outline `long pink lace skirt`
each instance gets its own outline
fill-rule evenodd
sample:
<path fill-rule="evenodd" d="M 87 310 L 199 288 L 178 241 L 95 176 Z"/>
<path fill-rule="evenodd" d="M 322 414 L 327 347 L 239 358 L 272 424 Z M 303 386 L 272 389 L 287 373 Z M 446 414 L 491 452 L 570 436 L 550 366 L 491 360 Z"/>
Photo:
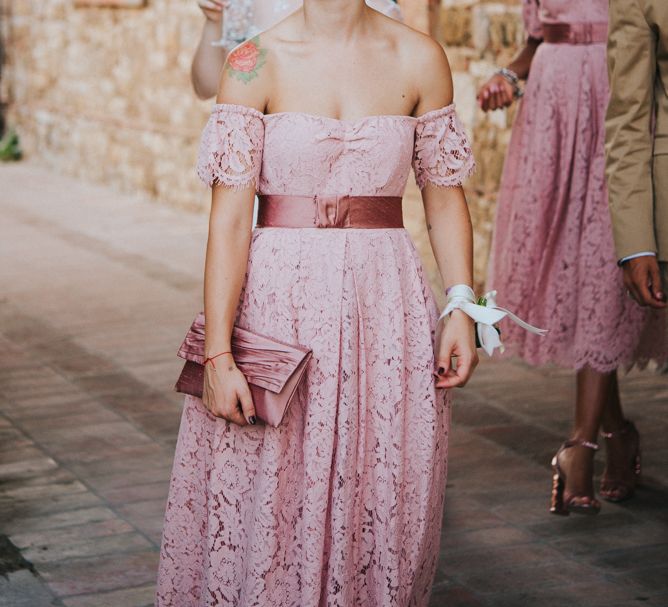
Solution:
<path fill-rule="evenodd" d="M 241 607 L 389 607 L 426 606 L 437 561 L 446 477 L 446 460 L 450 405 L 446 391 L 434 388 L 433 332 L 438 312 L 415 249 L 405 230 L 263 228 L 253 234 L 248 272 L 237 323 L 286 341 L 298 342 L 314 349 L 305 387 L 280 427 L 239 427 L 211 417 L 198 399 L 186 397 L 165 521 L 156 605 L 160 607 L 230 606 Z"/>
<path fill-rule="evenodd" d="M 668 354 L 664 327 L 665 315 L 652 314 L 636 305 L 626 294 L 615 255 L 605 181 L 604 122 L 608 91 L 605 45 L 544 44 L 538 48 L 514 127 L 499 194 L 488 286 L 499 291 L 498 304 L 509 308 L 532 324 L 550 330 L 546 337 L 535 336 L 508 322 L 502 328 L 504 342 L 510 346 L 509 351 L 536 365 L 548 363 L 579 369 L 586 366 L 605 372 L 636 363 L 643 364 L 652 358 L 665 359 Z"/>

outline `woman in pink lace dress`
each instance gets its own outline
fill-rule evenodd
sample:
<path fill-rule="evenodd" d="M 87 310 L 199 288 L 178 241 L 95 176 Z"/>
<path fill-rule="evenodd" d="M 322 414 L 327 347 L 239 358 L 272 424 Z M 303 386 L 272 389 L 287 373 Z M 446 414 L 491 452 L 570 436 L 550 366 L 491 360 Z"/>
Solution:
<path fill-rule="evenodd" d="M 608 0 L 581 2 L 573 0 L 523 0 L 524 16 L 529 39 L 508 72 L 495 75 L 483 88 L 478 98 L 484 110 L 507 106 L 513 101 L 513 75 L 528 79 L 513 131 L 501 184 L 488 283 L 503 293 L 501 302 L 531 323 L 549 329 L 547 336 L 540 339 L 509 324 L 503 327 L 504 340 L 529 364 L 553 363 L 577 370 L 577 395 L 573 435 L 555 455 L 552 511 L 561 515 L 570 512 L 597 513 L 601 504 L 594 497 L 592 474 L 599 427 L 607 440 L 607 461 L 599 492 L 605 499 L 616 501 L 632 496 L 639 468 L 639 436 L 634 425 L 623 418 L 616 369 L 666 356 L 661 347 L 658 326 L 650 333 L 654 319 L 627 296 L 615 255 L 604 177 L 604 118 L 608 95 L 606 54 Z M 639 339 L 644 325 L 648 331 Z"/>
<path fill-rule="evenodd" d="M 205 366 L 205 399 L 186 397 L 165 520 L 156 603 L 158 607 L 232 606 L 241 607 L 426 607 L 437 562 L 446 477 L 450 398 L 447 388 L 465 384 L 477 361 L 471 320 L 456 309 L 437 338 L 438 311 L 414 246 L 401 224 L 401 200 L 412 163 L 421 186 L 435 254 L 445 284 L 472 284 L 471 222 L 460 183 L 474 167 L 470 148 L 452 104 L 452 81 L 443 49 L 429 38 L 368 9 L 362 0 L 306 0 L 307 13 L 297 13 L 229 55 L 217 101 L 202 138 L 198 173 L 213 189 L 205 281 L 206 354 L 217 362 Z M 304 387 L 277 428 L 258 424 L 245 379 L 229 354 L 232 323 L 280 340 L 313 349 Z M 349 204 L 376 204 L 367 197 L 390 200 L 395 220 L 391 225 L 360 225 L 335 202 L 342 195 Z M 272 212 L 280 216 L 281 200 L 301 201 L 307 223 L 301 226 L 263 220 L 263 205 L 278 201 Z M 252 201 L 257 188 L 260 198 L 260 226 L 251 232 Z M 324 199 L 338 208 L 336 213 L 317 215 L 320 227 L 314 227 L 313 214 Z M 457 369 L 450 368 L 451 355 L 458 355 Z"/>

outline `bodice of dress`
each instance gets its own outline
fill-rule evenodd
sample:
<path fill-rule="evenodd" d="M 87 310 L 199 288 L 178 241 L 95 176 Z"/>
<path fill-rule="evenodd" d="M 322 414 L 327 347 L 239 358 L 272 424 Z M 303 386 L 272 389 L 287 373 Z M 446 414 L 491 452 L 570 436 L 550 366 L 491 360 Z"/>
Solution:
<path fill-rule="evenodd" d="M 324 194 L 389 195 L 401 195 L 405 187 L 411 163 L 413 150 L 414 120 L 401 116 L 378 116 L 351 122 L 335 120 L 298 113 L 284 113 L 265 116 L 265 146 L 258 190 L 263 194 L 289 193 L 300 195 Z"/>
<path fill-rule="evenodd" d="M 523 0 L 523 13 L 525 28 L 528 34 L 536 38 L 542 38 L 541 23 L 576 23 L 587 22 L 604 23 L 608 21 L 608 0 L 590 0 L 586 1 L 570 0 Z"/>
<path fill-rule="evenodd" d="M 285 112 L 266 115 L 252 108 L 238 105 L 216 104 L 202 135 L 198 161 L 198 174 L 206 184 L 242 188 L 254 182 L 260 194 L 315 195 L 402 196 L 412 164 L 420 189 L 428 182 L 441 186 L 459 186 L 473 169 L 474 163 L 468 139 L 452 105 L 428 113 L 417 118 L 397 115 L 370 116 L 353 122 L 295 112 Z"/>

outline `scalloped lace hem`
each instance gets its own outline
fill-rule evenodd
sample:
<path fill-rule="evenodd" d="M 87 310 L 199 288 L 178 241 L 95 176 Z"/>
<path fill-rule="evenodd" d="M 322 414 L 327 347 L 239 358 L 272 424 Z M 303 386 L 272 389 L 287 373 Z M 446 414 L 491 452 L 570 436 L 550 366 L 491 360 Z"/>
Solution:
<path fill-rule="evenodd" d="M 420 184 L 416 178 L 417 187 L 421 190 L 429 183 L 430 183 L 438 187 L 458 187 L 463 185 L 476 171 L 477 166 L 473 156 L 468 156 L 463 165 L 455 175 L 438 178 L 429 176 L 419 180 Z"/>
<path fill-rule="evenodd" d="M 240 191 L 252 186 L 257 192 L 259 179 L 252 177 L 242 180 L 238 180 L 230 179 L 228 175 L 224 174 L 206 173 L 203 174 L 198 172 L 198 176 L 205 184 L 212 188 L 217 186 L 221 186 L 234 191 Z"/>
<path fill-rule="evenodd" d="M 634 369 L 644 370 L 651 364 L 655 364 L 660 367 L 668 363 L 668 355 L 645 355 L 619 356 L 611 359 L 602 357 L 600 353 L 588 352 L 575 358 L 565 353 L 556 354 L 534 353 L 530 354 L 522 351 L 521 347 L 506 344 L 506 348 L 502 358 L 517 358 L 534 367 L 545 367 L 552 366 L 567 369 L 572 369 L 576 372 L 580 371 L 587 367 L 604 374 L 619 370 L 627 373 Z"/>

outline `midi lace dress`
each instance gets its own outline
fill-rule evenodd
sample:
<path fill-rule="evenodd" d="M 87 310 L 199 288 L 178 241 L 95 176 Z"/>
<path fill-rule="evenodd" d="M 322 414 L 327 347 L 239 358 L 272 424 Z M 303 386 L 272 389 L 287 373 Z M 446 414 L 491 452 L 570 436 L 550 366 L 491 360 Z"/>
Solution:
<path fill-rule="evenodd" d="M 497 210 L 487 287 L 499 290 L 498 302 L 535 326 L 549 329 L 546 337 L 532 335 L 513 323 L 502 323 L 502 335 L 511 352 L 536 365 L 550 363 L 577 369 L 588 366 L 603 373 L 635 364 L 643 365 L 650 359 L 665 360 L 668 354 L 663 323 L 666 317 L 639 307 L 627 294 L 615 254 L 605 179 L 604 120 L 608 94 L 606 42 L 584 44 L 542 43 L 536 52 L 513 129 L 497 202 Z M 581 2 L 573 0 L 523 0 L 523 12 L 527 33 L 541 40 L 543 23 L 608 23 L 608 0 Z"/>
<path fill-rule="evenodd" d="M 262 227 L 253 231 L 246 275 L 235 323 L 288 343 L 297 343 L 313 349 L 304 386 L 279 427 L 237 426 L 211 416 L 198 398 L 186 396 L 165 519 L 156 602 L 157 607 L 233 606 L 238 607 L 426 607 L 437 562 L 446 478 L 450 399 L 447 391 L 434 388 L 434 332 L 439 312 L 414 245 L 405 229 L 305 228 Z M 470 146 L 452 105 L 420 116 L 373 116 L 350 122 L 293 112 L 265 115 L 246 106 L 216 105 L 202 137 L 198 173 L 208 183 L 242 188 L 256 182 L 260 194 L 403 196 L 412 161 L 419 185 L 458 186 L 474 167 Z"/>

